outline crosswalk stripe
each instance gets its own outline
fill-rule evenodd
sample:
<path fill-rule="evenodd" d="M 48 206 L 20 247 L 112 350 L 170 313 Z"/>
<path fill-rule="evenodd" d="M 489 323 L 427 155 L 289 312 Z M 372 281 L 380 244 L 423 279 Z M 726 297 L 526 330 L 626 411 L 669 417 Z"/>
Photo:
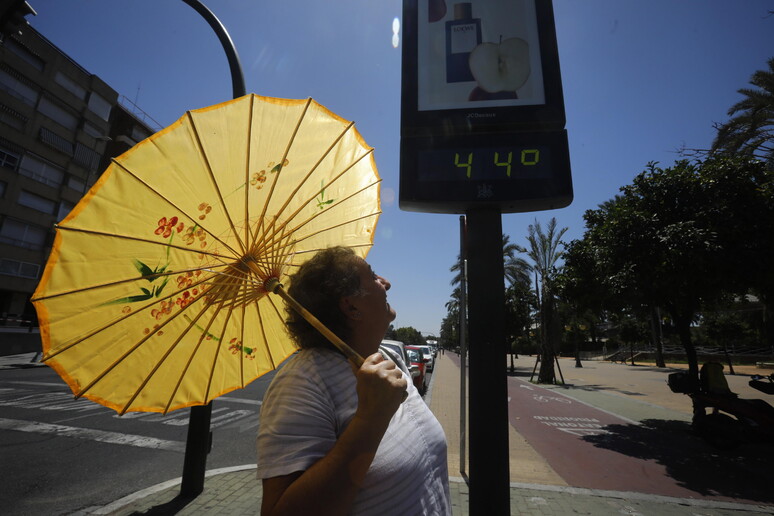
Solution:
<path fill-rule="evenodd" d="M 92 429 L 37 422 L 0 418 L 0 429 L 43 434 L 55 434 L 62 437 L 70 437 L 107 443 L 180 452 L 184 452 L 186 443 L 143 436 Z"/>

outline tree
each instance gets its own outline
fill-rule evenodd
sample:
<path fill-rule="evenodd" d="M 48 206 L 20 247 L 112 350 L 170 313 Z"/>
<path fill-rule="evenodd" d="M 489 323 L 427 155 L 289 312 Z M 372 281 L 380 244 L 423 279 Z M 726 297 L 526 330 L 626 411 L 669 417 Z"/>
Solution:
<path fill-rule="evenodd" d="M 519 282 L 508 287 L 505 291 L 506 314 L 505 323 L 505 330 L 507 346 L 510 351 L 511 357 L 511 367 L 512 371 L 514 367 L 513 359 L 515 354 L 517 354 L 517 344 L 526 342 L 530 325 L 532 321 L 531 313 L 535 304 L 534 295 L 529 282 Z"/>
<path fill-rule="evenodd" d="M 563 235 L 568 229 L 567 227 L 557 230 L 556 219 L 552 218 L 549 222 L 545 233 L 538 221 L 528 227 L 528 237 L 529 246 L 526 252 L 533 263 L 531 267 L 539 277 L 540 285 L 535 286 L 538 297 L 540 320 L 541 346 L 541 364 L 538 379 L 538 383 L 551 383 L 555 381 L 554 361 L 556 345 L 556 330 L 554 288 L 554 281 L 557 274 L 557 264 L 562 255 L 559 247 Z"/>
<path fill-rule="evenodd" d="M 419 331 L 412 327 L 402 327 L 395 330 L 395 334 L 396 340 L 400 341 L 407 345 L 417 346 L 426 344 L 426 340 L 424 339 Z"/>
<path fill-rule="evenodd" d="M 586 238 L 572 241 L 565 246 L 564 257 L 564 265 L 556 279 L 557 293 L 572 313 L 573 326 L 583 325 L 587 327 L 593 344 L 597 345 L 597 324 L 606 318 L 606 313 L 615 308 L 616 297 L 611 294 L 606 282 L 598 280 L 604 273 L 601 267 L 601 262 L 595 254 L 595 249 Z"/>
<path fill-rule="evenodd" d="M 396 334 L 395 333 L 395 329 L 393 324 L 390 324 L 385 334 L 384 339 L 391 340 L 397 340 Z"/>
<path fill-rule="evenodd" d="M 576 319 L 590 327 L 592 339 L 596 338 L 595 326 L 598 321 L 606 317 L 610 313 L 619 313 L 626 309 L 633 311 L 639 300 L 631 301 L 632 297 L 620 280 L 616 283 L 599 279 L 604 278 L 611 279 L 604 268 L 605 260 L 603 256 L 599 256 L 599 248 L 592 244 L 592 239 L 572 240 L 566 247 L 564 267 L 557 279 L 559 293 L 563 301 L 569 305 Z M 644 318 L 645 314 L 651 319 L 652 341 L 656 351 L 656 366 L 666 367 L 663 355 L 658 313 L 658 306 L 653 306 L 638 306 L 637 314 Z M 617 198 L 602 205 L 599 211 L 612 210 L 621 199 Z"/>
<path fill-rule="evenodd" d="M 449 350 L 455 350 L 459 344 L 459 316 L 458 312 L 449 312 L 443 320 L 441 325 L 439 343 L 442 348 Z"/>
<path fill-rule="evenodd" d="M 737 91 L 745 97 L 728 109 L 728 115 L 732 118 L 724 124 L 717 126 L 717 134 L 712 146 L 712 152 L 720 151 L 759 159 L 768 162 L 770 167 L 774 167 L 774 57 L 768 60 L 768 69 L 756 71 L 752 76 L 749 82 L 755 88 L 743 88 Z"/>
<path fill-rule="evenodd" d="M 598 265 L 598 279 L 617 301 L 634 313 L 645 307 L 664 307 L 669 314 L 685 349 L 691 375 L 698 376 L 698 364 L 690 327 L 701 307 L 710 307 L 726 292 L 745 292 L 750 286 L 771 293 L 772 273 L 768 261 L 774 246 L 774 204 L 772 196 L 772 174 L 759 161 L 721 156 L 701 162 L 680 161 L 670 168 L 662 169 L 653 164 L 635 178 L 632 185 L 621 188 L 622 194 L 584 215 L 587 228 L 584 236 L 586 251 L 593 255 Z"/>
<path fill-rule="evenodd" d="M 516 253 L 526 252 L 521 246 L 511 243 L 509 235 L 503 234 L 502 239 L 504 266 L 504 280 L 508 288 L 521 288 L 526 284 L 528 289 L 530 283 L 529 264 Z M 459 317 L 461 301 L 461 292 L 462 272 L 459 256 L 457 260 L 450 268 L 450 272 L 455 273 L 450 284 L 457 287 L 452 291 L 451 299 L 446 303 L 447 315 L 442 326 L 441 335 L 441 345 L 447 348 L 451 334 L 459 338 Z M 513 320 L 506 318 L 506 333 L 512 332 L 513 326 L 521 319 Z M 517 310 L 510 304 L 514 300 L 508 298 L 508 292 L 506 289 L 506 312 Z M 459 341 L 454 344 L 455 348 Z"/>
<path fill-rule="evenodd" d="M 511 285 L 518 283 L 530 283 L 529 275 L 530 267 L 528 263 L 516 254 L 525 252 L 524 248 L 516 244 L 510 243 L 510 238 L 507 234 L 503 234 L 502 239 L 504 270 L 506 284 Z M 456 273 L 451 281 L 451 285 L 455 286 L 460 284 L 462 277 L 462 273 L 460 265 L 459 255 L 457 260 L 450 268 L 450 272 Z"/>

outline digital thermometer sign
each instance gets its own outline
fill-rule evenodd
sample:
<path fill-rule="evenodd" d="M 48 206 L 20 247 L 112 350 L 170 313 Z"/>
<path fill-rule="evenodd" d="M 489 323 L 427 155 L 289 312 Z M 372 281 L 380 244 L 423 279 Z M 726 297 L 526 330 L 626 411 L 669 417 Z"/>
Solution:
<path fill-rule="evenodd" d="M 521 212 L 565 207 L 572 201 L 572 185 L 561 81 L 551 0 L 479 0 L 473 1 L 403 0 L 403 57 L 401 121 L 400 206 L 403 210 L 442 213 L 463 213 L 479 207 L 497 207 L 503 212 Z"/>

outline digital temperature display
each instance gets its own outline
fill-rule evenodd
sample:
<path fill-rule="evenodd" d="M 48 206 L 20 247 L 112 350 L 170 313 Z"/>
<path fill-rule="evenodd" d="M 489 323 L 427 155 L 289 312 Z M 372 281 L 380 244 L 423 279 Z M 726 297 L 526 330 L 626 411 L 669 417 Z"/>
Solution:
<path fill-rule="evenodd" d="M 496 206 L 504 213 L 511 213 L 559 208 L 567 206 L 573 197 L 567 136 L 566 130 L 526 132 L 517 131 L 444 136 L 405 137 L 401 139 L 400 207 L 405 210 L 440 213 L 464 213 L 477 207 Z"/>
<path fill-rule="evenodd" d="M 526 178 L 548 178 L 551 174 L 551 148 L 543 145 L 508 147 L 510 146 L 449 149 L 440 149 L 420 150 L 417 155 L 418 180 L 422 182 L 455 181 L 510 181 Z"/>

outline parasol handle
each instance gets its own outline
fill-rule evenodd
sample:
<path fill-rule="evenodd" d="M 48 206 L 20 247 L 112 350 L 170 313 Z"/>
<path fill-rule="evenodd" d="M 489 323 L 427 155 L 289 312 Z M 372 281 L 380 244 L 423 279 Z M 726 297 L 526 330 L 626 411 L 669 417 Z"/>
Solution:
<path fill-rule="evenodd" d="M 364 361 L 363 357 L 354 350 L 329 329 L 310 312 L 285 291 L 281 283 L 275 278 L 269 278 L 264 284 L 266 290 L 279 295 L 284 300 L 308 322 L 314 327 L 345 355 L 349 361 L 353 363 L 356 367 L 360 368 Z"/>

